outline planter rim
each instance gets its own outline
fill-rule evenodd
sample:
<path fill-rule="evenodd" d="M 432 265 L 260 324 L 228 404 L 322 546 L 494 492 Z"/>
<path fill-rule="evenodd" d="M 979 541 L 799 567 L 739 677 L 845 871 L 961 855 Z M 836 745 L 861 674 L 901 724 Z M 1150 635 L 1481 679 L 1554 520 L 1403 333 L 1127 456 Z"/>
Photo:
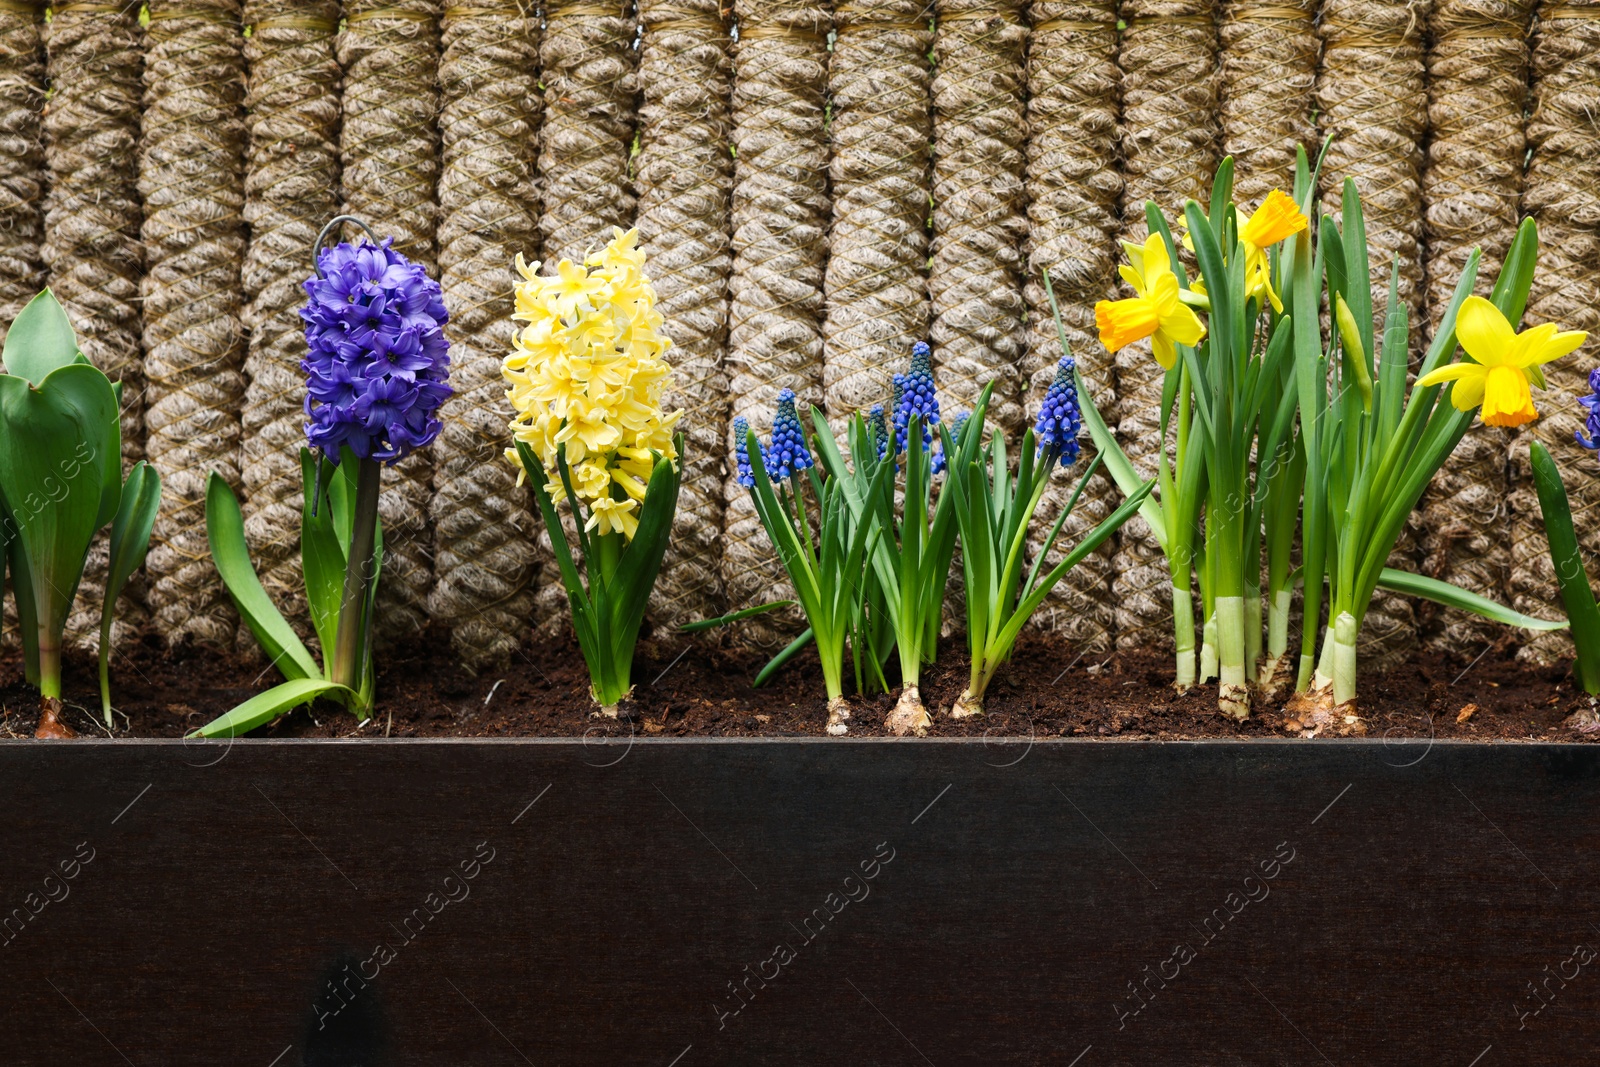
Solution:
<path fill-rule="evenodd" d="M 1027 744 L 1058 746 L 1145 746 L 1150 747 L 1209 746 L 1273 747 L 1313 750 L 1330 745 L 1385 748 L 1425 745 L 1465 749 L 1507 747 L 1581 750 L 1595 748 L 1594 742 L 1496 739 L 1483 741 L 1418 737 L 1396 738 L 1344 738 L 1306 739 L 1269 737 L 1177 739 L 1173 740 L 1010 736 L 998 738 L 972 737 L 907 738 L 863 737 L 649 737 L 634 735 L 600 741 L 583 737 L 537 737 L 327 738 L 281 738 L 192 740 L 177 738 L 80 738 L 64 743 L 44 743 L 32 738 L 0 738 L 0 750 L 29 748 L 39 751 L 70 751 L 88 748 L 163 747 L 223 747 L 240 744 L 252 747 L 310 747 L 362 745 L 420 747 L 475 745 L 498 747 L 529 746 L 579 747 L 610 747 L 625 741 L 656 747 L 757 745 L 854 746 L 920 745 L 925 746 L 985 745 L 994 747 Z"/>

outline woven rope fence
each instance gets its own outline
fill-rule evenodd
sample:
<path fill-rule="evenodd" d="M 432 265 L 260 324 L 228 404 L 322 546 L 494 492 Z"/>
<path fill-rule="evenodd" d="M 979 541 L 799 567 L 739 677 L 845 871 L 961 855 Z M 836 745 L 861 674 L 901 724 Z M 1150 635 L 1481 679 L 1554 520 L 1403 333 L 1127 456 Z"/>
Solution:
<path fill-rule="evenodd" d="M 673 403 L 687 409 L 684 500 L 653 614 L 665 626 L 786 595 L 787 585 L 731 467 L 731 418 L 766 432 L 777 391 L 788 387 L 836 420 L 882 400 L 915 339 L 930 339 L 947 409 L 964 407 L 992 381 L 997 422 L 1017 431 L 1032 417 L 1060 353 L 1039 271 L 1049 268 L 1084 378 L 1137 466 L 1154 469 L 1161 376 L 1145 345 L 1109 357 L 1093 338 L 1093 302 L 1118 293 L 1119 240 L 1142 238 L 1147 197 L 1173 210 L 1231 153 L 1246 206 L 1290 180 L 1294 147 L 1333 134 L 1322 203 L 1335 204 L 1343 175 L 1362 183 L 1378 290 L 1397 256 L 1415 352 L 1426 345 L 1469 249 L 1481 246 L 1490 277 L 1522 216 L 1540 223 L 1544 267 L 1529 304 L 1532 319 L 1600 332 L 1600 0 L 839 0 L 163 0 L 44 4 L 0 1 L 0 318 L 8 320 L 41 284 L 51 284 L 74 318 L 88 356 L 124 384 L 125 457 L 157 463 L 169 486 L 145 577 L 131 588 L 119 640 L 150 627 L 170 641 L 247 647 L 208 559 L 202 515 L 205 478 L 215 469 L 238 487 L 262 581 L 299 624 L 300 285 L 319 224 L 341 208 L 362 216 L 441 278 L 450 308 L 454 385 L 440 442 L 386 478 L 383 632 L 392 639 L 435 627 L 474 670 L 505 660 L 540 624 L 560 629 L 565 602 L 525 499 L 499 458 L 507 413 L 497 366 L 510 341 L 512 259 L 578 258 L 616 226 L 638 226 L 676 347 Z M 1538 422 L 1516 434 L 1475 427 L 1431 489 L 1397 553 L 1402 562 L 1541 615 L 1559 612 L 1526 460 L 1528 441 L 1544 441 L 1567 473 L 1588 557 L 1600 557 L 1600 474 L 1573 438 L 1596 348 L 1551 367 Z M 1062 584 L 1038 619 L 1090 651 L 1170 642 L 1166 565 L 1138 519 Z M 1416 641 L 1467 652 L 1501 636 L 1480 622 L 1384 596 L 1369 615 L 1367 655 L 1394 660 Z M 1067 529 L 1072 538 L 1106 514 L 1119 496 L 1099 477 Z M 766 615 L 733 638 L 770 647 L 797 632 L 797 619 Z M 85 584 L 75 634 L 93 617 L 104 547 Z M 1549 663 L 1565 651 L 1559 635 L 1525 643 L 1525 658 Z"/>

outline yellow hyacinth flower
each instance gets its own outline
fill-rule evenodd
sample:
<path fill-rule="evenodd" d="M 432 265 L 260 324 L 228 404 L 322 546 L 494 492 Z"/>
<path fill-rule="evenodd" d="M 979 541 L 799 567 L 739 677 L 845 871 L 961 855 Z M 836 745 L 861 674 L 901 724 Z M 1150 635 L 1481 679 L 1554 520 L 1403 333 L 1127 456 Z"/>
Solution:
<path fill-rule="evenodd" d="M 591 514 L 586 524 L 588 530 L 597 530 L 602 534 L 613 532 L 622 533 L 627 539 L 631 540 L 638 527 L 638 519 L 635 513 L 638 506 L 637 501 L 633 499 L 618 501 L 603 497 L 593 501 L 591 505 Z"/>
<path fill-rule="evenodd" d="M 1101 300 L 1095 306 L 1096 323 L 1102 344 L 1111 353 L 1146 337 L 1151 338 L 1153 354 L 1163 368 L 1171 369 L 1176 363 L 1175 344 L 1197 345 L 1207 332 L 1194 311 L 1180 302 L 1178 280 L 1172 269 L 1165 245 L 1159 234 L 1151 234 L 1141 246 L 1123 243 L 1131 263 L 1120 268 L 1119 274 L 1137 292 L 1135 297 L 1113 301 Z"/>
<path fill-rule="evenodd" d="M 1416 381 L 1419 388 L 1452 381 L 1451 402 L 1461 412 L 1481 406 L 1480 416 L 1485 424 L 1514 428 L 1538 417 L 1531 396 L 1529 370 L 1574 351 L 1587 339 L 1584 331 L 1561 332 L 1554 323 L 1545 323 L 1517 334 L 1501 311 L 1491 301 L 1473 295 L 1463 303 L 1456 321 L 1457 340 L 1473 362 L 1459 362 L 1438 368 Z"/>
<path fill-rule="evenodd" d="M 683 412 L 665 414 L 660 404 L 672 372 L 663 355 L 671 348 L 637 241 L 637 231 L 613 230 L 613 240 L 578 264 L 561 260 L 552 276 L 541 275 L 519 257 L 514 319 L 523 323 L 503 364 L 508 397 L 516 413 L 510 431 L 540 459 L 551 500 L 560 501 L 568 496 L 557 472 L 557 451 L 564 449 L 576 502 L 589 510 L 585 528 L 632 538 L 638 527 L 637 513 L 658 456 L 677 461 L 672 429 Z M 507 456 L 520 467 L 514 447 Z M 626 499 L 614 499 L 618 488 Z"/>

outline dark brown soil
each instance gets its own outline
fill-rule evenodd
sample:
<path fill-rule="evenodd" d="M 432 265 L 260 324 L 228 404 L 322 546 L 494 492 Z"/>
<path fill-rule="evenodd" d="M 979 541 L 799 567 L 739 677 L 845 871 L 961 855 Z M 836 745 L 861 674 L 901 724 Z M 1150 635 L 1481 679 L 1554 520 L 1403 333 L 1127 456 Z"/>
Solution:
<path fill-rule="evenodd" d="M 474 677 L 453 662 L 446 642 L 422 642 L 389 652 L 382 661 L 378 715 L 362 728 L 336 704 L 299 709 L 255 735 L 267 737 L 455 737 L 578 736 L 608 733 L 671 736 L 823 736 L 824 690 L 813 652 L 803 652 L 763 690 L 748 685 L 765 657 L 680 638 L 641 645 L 631 721 L 592 720 L 586 672 L 575 644 L 560 641 L 526 649 L 507 669 Z M 1260 708 L 1243 724 L 1217 715 L 1214 686 L 1179 697 L 1171 690 L 1171 658 L 1133 652 L 1080 656 L 1049 635 L 1028 633 L 988 694 L 986 717 L 959 723 L 943 715 L 966 681 L 966 648 L 960 638 L 942 642 L 939 662 L 924 671 L 922 694 L 935 718 L 933 736 L 1021 736 L 1164 740 L 1283 736 L 1289 716 L 1281 705 Z M 1370 737 L 1476 740 L 1574 740 L 1600 737 L 1564 724 L 1575 712 L 1593 717 L 1594 701 L 1573 686 L 1568 669 L 1528 670 L 1517 663 L 1510 642 L 1473 661 L 1420 652 L 1395 672 L 1363 679 L 1361 712 Z M 116 737 L 178 737 L 279 680 L 265 665 L 204 652 L 168 651 L 154 638 L 113 663 Z M 0 736 L 31 736 L 37 720 L 38 695 L 24 684 L 17 655 L 0 656 Z M 65 720 L 85 736 L 103 735 L 93 662 L 75 659 L 68 664 Z M 893 697 L 854 698 L 853 736 L 879 736 Z"/>

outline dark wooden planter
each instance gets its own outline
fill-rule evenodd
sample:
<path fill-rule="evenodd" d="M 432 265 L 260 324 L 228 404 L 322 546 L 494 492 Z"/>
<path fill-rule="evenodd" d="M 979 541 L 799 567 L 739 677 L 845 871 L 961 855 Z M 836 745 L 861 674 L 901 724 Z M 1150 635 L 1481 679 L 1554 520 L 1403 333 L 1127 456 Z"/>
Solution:
<path fill-rule="evenodd" d="M 654 1065 L 1309 1065 L 1432 1064 L 1462 1067 L 1593 1062 L 1600 1032 L 1600 746 L 1353 742 L 1122 743 L 922 741 L 525 741 L 485 742 L 0 743 L 3 970 L 0 1064 L 29 1065 Z"/>

